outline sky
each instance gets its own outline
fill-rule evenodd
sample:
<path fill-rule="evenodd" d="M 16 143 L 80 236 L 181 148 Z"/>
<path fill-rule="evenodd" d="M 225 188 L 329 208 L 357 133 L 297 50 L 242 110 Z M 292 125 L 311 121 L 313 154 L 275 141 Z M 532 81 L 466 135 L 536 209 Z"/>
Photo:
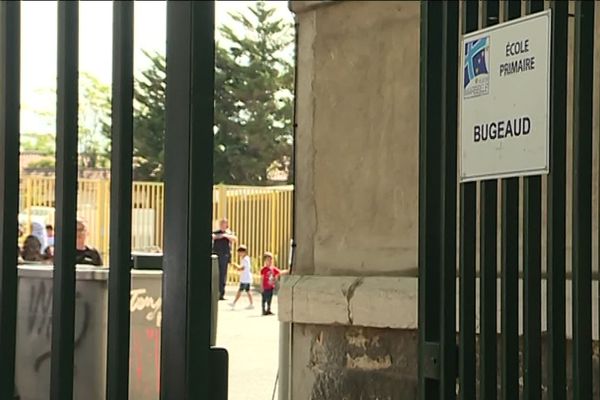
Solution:
<path fill-rule="evenodd" d="M 56 99 L 52 92 L 56 86 L 56 74 L 57 6 L 55 1 L 26 1 L 22 3 L 21 82 L 21 128 L 21 132 L 53 132 L 53 124 L 48 122 L 48 118 L 41 117 L 40 112 L 54 112 Z M 92 74 L 102 82 L 109 84 L 111 80 L 112 62 L 112 1 L 80 1 L 80 26 L 79 63 L 80 71 Z M 142 53 L 142 49 L 152 52 L 157 51 L 165 54 L 166 28 L 166 1 L 135 1 L 134 67 L 137 72 L 149 66 Z M 252 1 L 216 1 L 215 22 L 217 26 L 231 21 L 228 12 L 245 11 Z M 276 15 L 292 22 L 293 18 L 289 10 L 287 1 L 268 1 L 276 10 Z"/>

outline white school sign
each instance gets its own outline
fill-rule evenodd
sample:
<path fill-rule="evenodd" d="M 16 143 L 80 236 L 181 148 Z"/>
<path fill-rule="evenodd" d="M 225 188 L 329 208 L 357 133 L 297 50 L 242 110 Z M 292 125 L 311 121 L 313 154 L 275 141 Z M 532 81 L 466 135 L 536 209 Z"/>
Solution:
<path fill-rule="evenodd" d="M 460 96 L 460 182 L 506 177 L 545 174 L 549 172 L 549 143 L 550 54 L 551 44 L 550 27 L 551 11 L 549 10 L 463 36 L 461 49 L 462 59 L 462 74 Z"/>

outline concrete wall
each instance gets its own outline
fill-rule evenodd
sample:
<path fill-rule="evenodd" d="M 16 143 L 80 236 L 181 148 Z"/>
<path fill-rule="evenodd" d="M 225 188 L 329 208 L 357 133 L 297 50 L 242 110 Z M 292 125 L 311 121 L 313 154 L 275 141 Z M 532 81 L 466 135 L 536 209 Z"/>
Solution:
<path fill-rule="evenodd" d="M 418 333 L 413 330 L 395 330 L 371 328 L 312 325 L 297 324 L 294 331 L 294 365 L 308 366 L 298 370 L 294 376 L 293 387 L 293 399 L 353 400 L 360 399 L 402 400 L 407 399 L 413 400 L 417 398 L 416 385 L 417 375 L 414 361 L 417 357 Z"/>
<path fill-rule="evenodd" d="M 293 321 L 292 390 L 294 400 L 347 399 L 414 399 L 416 395 L 416 279 L 398 277 L 416 274 L 418 234 L 418 110 L 419 86 L 419 3 L 398 1 L 384 2 L 335 2 L 302 1 L 290 3 L 299 24 L 297 115 L 296 235 L 297 247 L 295 273 L 306 277 L 295 277 L 282 286 L 280 294 L 280 320 Z M 393 319 L 389 314 L 390 306 L 400 310 Z"/>
<path fill-rule="evenodd" d="M 292 6 L 299 23 L 297 166 L 297 209 L 301 217 L 297 219 L 297 272 L 304 274 L 331 275 L 393 275 L 415 273 L 417 262 L 418 188 L 419 8 L 418 2 L 360 2 L 337 2 L 319 7 L 307 7 L 306 2 Z"/>
<path fill-rule="evenodd" d="M 19 269 L 15 386 L 20 400 L 45 400 L 49 398 L 51 354 L 53 284 L 52 279 L 52 265 L 21 265 Z M 105 399 L 106 375 L 108 281 L 109 269 L 77 265 L 75 307 L 74 399 L 98 400 Z M 130 304 L 131 320 L 130 335 L 130 375 L 129 400 L 154 400 L 159 398 L 160 334 L 162 315 L 162 298 L 161 291 L 162 271 L 134 270 L 132 274 L 132 282 Z"/>

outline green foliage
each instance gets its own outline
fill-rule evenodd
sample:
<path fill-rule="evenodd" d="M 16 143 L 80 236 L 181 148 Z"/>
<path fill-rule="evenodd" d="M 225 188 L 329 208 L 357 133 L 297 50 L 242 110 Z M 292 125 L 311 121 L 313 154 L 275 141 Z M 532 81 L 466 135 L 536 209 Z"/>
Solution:
<path fill-rule="evenodd" d="M 215 182 L 251 184 L 266 184 L 268 169 L 275 165 L 284 168 L 290 162 L 292 139 L 292 107 L 293 67 L 286 56 L 290 49 L 293 39 L 290 25 L 274 16 L 274 9 L 267 7 L 264 2 L 257 2 L 250 7 L 251 15 L 247 17 L 240 13 L 231 14 L 232 19 L 244 28 L 244 35 L 237 35 L 230 26 L 221 26 L 220 31 L 224 39 L 217 48 L 215 87 L 215 123 L 216 127 L 215 142 Z"/>
<path fill-rule="evenodd" d="M 54 169 L 55 167 L 55 160 L 56 159 L 48 157 L 50 158 L 44 158 L 37 161 L 32 162 L 27 165 L 27 169 Z"/>
<path fill-rule="evenodd" d="M 110 86 L 104 84 L 90 74 L 82 72 L 79 78 L 79 145 L 80 167 L 87 168 L 99 168 L 108 167 L 110 160 L 110 148 L 111 122 L 110 118 L 111 112 L 111 105 Z"/>
<path fill-rule="evenodd" d="M 219 30 L 221 38 L 216 48 L 214 140 L 214 183 L 267 185 L 268 173 L 287 172 L 291 156 L 293 67 L 290 62 L 292 53 L 293 35 L 291 24 L 274 16 L 274 9 L 264 2 L 255 2 L 249 9 L 248 15 L 236 13 L 230 15 L 239 30 L 229 26 L 221 26 Z M 156 53 L 144 53 L 152 63 L 136 80 L 134 90 L 134 178 L 138 180 L 163 180 L 166 82 L 166 61 L 163 55 Z M 88 73 L 80 73 L 79 134 L 80 168 L 106 167 L 110 164 L 111 109 L 110 88 Z M 24 150 L 38 151 L 53 157 L 55 134 L 42 136 L 32 135 L 33 139 L 23 144 Z M 53 112 L 47 116 L 52 121 L 56 118 Z"/>
<path fill-rule="evenodd" d="M 142 76 L 136 80 L 134 96 L 135 103 L 134 108 L 134 177 L 138 180 L 162 180 L 164 172 L 163 168 L 164 152 L 165 112 L 166 86 L 166 62 L 165 57 L 157 53 L 152 54 L 143 52 L 151 61 L 151 66 L 146 70 L 142 72 Z"/>
<path fill-rule="evenodd" d="M 45 156 L 53 157 L 55 153 L 55 134 L 21 134 L 21 150 L 24 152 L 35 152 Z"/>
<path fill-rule="evenodd" d="M 244 35 L 237 35 L 230 26 L 221 26 L 219 30 L 223 39 L 216 46 L 215 94 L 214 183 L 267 185 L 267 172 L 274 170 L 287 170 L 291 156 L 292 136 L 292 110 L 293 66 L 290 62 L 293 39 L 291 25 L 274 16 L 274 10 L 262 2 L 256 2 L 249 9 L 251 13 L 248 17 L 240 13 L 231 14 L 232 19 L 243 29 Z M 135 95 L 134 135 L 135 179 L 161 180 L 163 176 L 165 109 L 165 88 L 166 65 L 164 57 L 158 54 L 145 54 L 153 62 L 136 82 Z"/>
<path fill-rule="evenodd" d="M 80 168 L 103 168 L 108 166 L 110 162 L 110 145 L 111 125 L 110 116 L 111 110 L 110 87 L 89 73 L 81 72 L 79 77 L 78 142 L 79 164 Z M 23 151 L 35 151 L 50 157 L 54 157 L 55 149 L 56 134 L 54 132 L 49 134 L 32 133 L 23 136 L 22 147 Z M 51 128 L 55 127 L 56 116 L 55 111 L 38 111 L 39 116 L 48 120 L 48 124 Z M 49 95 L 56 96 L 56 90 L 47 90 Z M 44 166 L 50 166 L 47 162 Z"/>

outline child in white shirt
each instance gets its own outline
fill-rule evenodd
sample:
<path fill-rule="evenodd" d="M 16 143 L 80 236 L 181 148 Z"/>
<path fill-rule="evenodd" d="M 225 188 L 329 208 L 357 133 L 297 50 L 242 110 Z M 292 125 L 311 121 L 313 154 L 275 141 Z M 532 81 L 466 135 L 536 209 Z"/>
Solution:
<path fill-rule="evenodd" d="M 233 302 L 229 305 L 234 309 L 237 302 L 241 296 L 242 292 L 246 292 L 249 300 L 249 304 L 247 309 L 254 309 L 253 300 L 251 292 L 252 276 L 251 267 L 251 260 L 248 255 L 248 251 L 245 245 L 241 245 L 237 250 L 239 258 L 241 259 L 241 267 L 235 267 L 240 273 L 240 287 Z"/>

